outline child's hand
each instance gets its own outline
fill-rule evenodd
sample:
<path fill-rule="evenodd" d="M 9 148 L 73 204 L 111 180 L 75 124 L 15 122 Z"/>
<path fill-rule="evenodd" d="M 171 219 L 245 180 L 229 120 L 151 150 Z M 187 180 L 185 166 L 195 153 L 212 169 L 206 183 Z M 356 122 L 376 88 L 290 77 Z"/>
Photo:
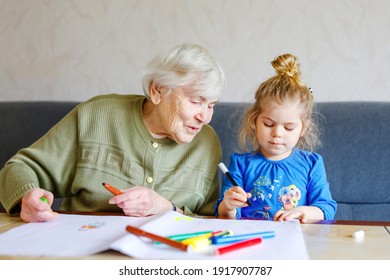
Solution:
<path fill-rule="evenodd" d="M 235 218 L 236 214 L 236 208 L 248 206 L 247 201 L 247 199 L 251 197 L 251 194 L 244 191 L 244 189 L 238 186 L 234 186 L 230 188 L 224 193 L 224 197 L 218 208 L 218 215 L 233 218 Z"/>
<path fill-rule="evenodd" d="M 287 221 L 293 219 L 299 219 L 302 223 L 306 223 L 309 219 L 312 220 L 323 220 L 324 216 L 322 210 L 315 206 L 299 206 L 286 211 L 280 210 L 275 213 L 274 218 L 275 221 Z"/>
<path fill-rule="evenodd" d="M 247 199 L 251 197 L 251 194 L 244 191 L 244 189 L 238 186 L 233 186 L 226 191 L 224 195 L 224 199 L 223 200 L 225 204 L 228 211 L 232 211 L 236 209 L 237 208 L 248 206 L 247 201 Z"/>
<path fill-rule="evenodd" d="M 294 219 L 298 219 L 302 221 L 304 223 L 306 220 L 305 212 L 301 211 L 300 207 L 298 207 L 287 211 L 281 210 L 277 211 L 274 215 L 274 220 L 277 221 L 286 221 Z"/>

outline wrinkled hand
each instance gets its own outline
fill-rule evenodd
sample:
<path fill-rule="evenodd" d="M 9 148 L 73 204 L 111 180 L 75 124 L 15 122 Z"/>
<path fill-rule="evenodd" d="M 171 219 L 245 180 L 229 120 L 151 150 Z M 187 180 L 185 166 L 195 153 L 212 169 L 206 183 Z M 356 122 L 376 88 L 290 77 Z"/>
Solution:
<path fill-rule="evenodd" d="M 137 186 L 123 192 L 123 194 L 117 195 L 111 198 L 109 201 L 110 204 L 117 204 L 117 206 L 121 208 L 126 215 L 131 216 L 140 217 L 154 215 L 163 212 L 167 211 L 172 210 L 172 204 L 167 200 L 158 194 L 153 190 L 141 186 Z"/>
<path fill-rule="evenodd" d="M 237 208 L 245 207 L 248 206 L 247 201 L 247 199 L 251 197 L 251 194 L 244 191 L 244 189 L 238 186 L 234 186 L 230 188 L 225 192 L 223 201 L 225 204 L 226 210 L 230 211 L 234 211 Z"/>
<path fill-rule="evenodd" d="M 51 209 L 51 206 L 53 202 L 54 197 L 52 193 L 45 190 L 39 188 L 35 188 L 26 193 L 22 199 L 20 216 L 23 221 L 28 222 L 43 222 L 52 220 L 56 218 L 58 214 Z M 40 200 L 42 197 L 46 197 L 47 203 Z"/>

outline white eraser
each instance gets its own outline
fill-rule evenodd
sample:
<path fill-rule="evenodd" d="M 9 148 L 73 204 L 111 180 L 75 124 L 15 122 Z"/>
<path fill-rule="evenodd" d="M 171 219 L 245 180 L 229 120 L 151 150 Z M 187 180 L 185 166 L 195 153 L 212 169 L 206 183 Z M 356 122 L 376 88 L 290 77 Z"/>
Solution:
<path fill-rule="evenodd" d="M 360 231 L 355 231 L 352 235 L 353 238 L 357 240 L 361 240 L 364 239 L 365 235 L 365 232 L 362 230 L 358 230 Z"/>

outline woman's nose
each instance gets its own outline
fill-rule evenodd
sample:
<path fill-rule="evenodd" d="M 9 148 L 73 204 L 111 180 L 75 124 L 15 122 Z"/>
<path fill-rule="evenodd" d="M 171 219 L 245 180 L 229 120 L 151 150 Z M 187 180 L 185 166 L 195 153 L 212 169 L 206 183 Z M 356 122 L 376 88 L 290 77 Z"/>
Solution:
<path fill-rule="evenodd" d="M 202 106 L 195 117 L 196 117 L 196 119 L 203 123 L 208 124 L 211 120 L 213 113 L 213 109 L 208 107 L 207 104 L 206 106 Z"/>

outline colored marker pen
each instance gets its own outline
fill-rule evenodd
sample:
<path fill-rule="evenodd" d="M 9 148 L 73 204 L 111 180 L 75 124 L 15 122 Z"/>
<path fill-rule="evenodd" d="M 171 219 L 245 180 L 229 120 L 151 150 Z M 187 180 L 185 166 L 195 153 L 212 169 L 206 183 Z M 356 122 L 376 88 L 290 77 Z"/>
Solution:
<path fill-rule="evenodd" d="M 221 162 L 221 163 L 218 164 L 218 165 L 221 170 L 228 178 L 233 185 L 238 186 L 239 186 L 235 181 L 233 177 L 231 175 L 229 171 L 225 165 L 225 164 Z M 246 204 L 247 202 L 248 206 L 252 206 L 249 200 L 249 199 L 248 197 Z"/>
<path fill-rule="evenodd" d="M 211 243 L 210 236 L 211 238 L 214 234 L 218 234 L 222 232 L 223 231 L 216 231 L 214 232 L 213 232 L 201 235 L 183 240 L 181 242 L 184 244 L 191 245 L 194 250 L 197 251 L 205 249 Z"/>
<path fill-rule="evenodd" d="M 140 236 L 146 237 L 154 241 L 158 241 L 181 250 L 184 251 L 190 252 L 192 249 L 191 245 L 185 244 L 182 243 L 165 237 L 154 234 L 155 233 L 148 232 L 136 227 L 128 225 L 126 228 L 127 231 L 133 234 Z"/>
<path fill-rule="evenodd" d="M 262 239 L 271 238 L 275 237 L 275 232 L 273 231 L 263 231 L 265 232 L 260 232 L 245 234 L 240 235 L 224 236 L 216 236 L 210 237 L 212 244 L 225 244 L 237 242 L 247 240 L 252 238 L 261 237 Z"/>
<path fill-rule="evenodd" d="M 183 241 L 183 240 L 191 238 L 200 236 L 206 234 L 212 233 L 212 231 L 211 230 L 207 231 L 203 231 L 188 233 L 174 235 L 164 236 L 172 240 L 179 241 Z M 159 244 L 161 243 L 157 241 L 154 242 L 156 245 Z"/>
<path fill-rule="evenodd" d="M 258 237 L 258 238 L 251 239 L 239 242 L 229 245 L 222 247 L 220 247 L 215 250 L 215 254 L 217 255 L 221 255 L 226 253 L 241 249 L 251 246 L 259 244 L 262 242 L 262 238 Z"/>
<path fill-rule="evenodd" d="M 212 233 L 212 231 L 201 231 L 197 232 L 189 233 L 175 235 L 165 236 L 168 238 L 173 240 L 180 241 L 191 238 L 200 236 L 206 234 Z"/>
<path fill-rule="evenodd" d="M 103 182 L 102 185 L 109 191 L 113 194 L 116 195 L 123 194 L 123 192 L 117 189 L 111 185 Z"/>

